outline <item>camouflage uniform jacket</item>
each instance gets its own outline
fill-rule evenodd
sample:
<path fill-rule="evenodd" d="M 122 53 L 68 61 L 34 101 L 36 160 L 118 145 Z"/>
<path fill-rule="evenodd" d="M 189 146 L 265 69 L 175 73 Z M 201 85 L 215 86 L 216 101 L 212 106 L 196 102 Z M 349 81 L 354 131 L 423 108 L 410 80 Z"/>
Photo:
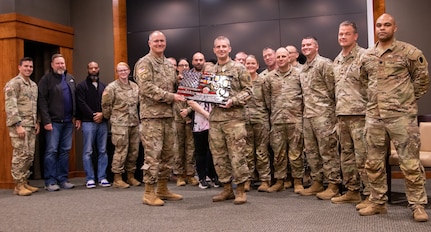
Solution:
<path fill-rule="evenodd" d="M 38 88 L 35 82 L 29 79 L 29 83 L 25 81 L 24 77 L 18 75 L 6 83 L 4 88 L 5 96 L 5 109 L 7 118 L 6 121 L 7 126 L 12 126 L 20 121 L 22 126 L 34 127 L 37 122 L 37 108 Z"/>
<path fill-rule="evenodd" d="M 173 117 L 173 109 L 172 104 L 174 100 L 175 86 L 177 81 L 175 69 L 169 61 L 165 57 L 161 58 L 154 56 L 151 52 L 139 60 L 135 65 L 135 77 L 139 87 L 140 103 L 140 118 L 162 118 Z"/>
<path fill-rule="evenodd" d="M 407 43 L 395 40 L 388 50 L 383 51 L 377 47 L 378 43 L 373 47 L 367 50 L 366 54 L 362 58 L 362 64 L 361 73 L 368 83 L 368 100 L 366 116 L 373 118 L 388 118 L 409 115 L 416 115 L 418 111 L 417 106 L 417 100 L 426 93 L 429 87 L 429 81 L 428 64 L 422 52 L 415 47 Z"/>
<path fill-rule="evenodd" d="M 268 108 L 265 102 L 263 91 L 264 78 L 257 76 L 256 80 L 252 80 L 253 88 L 253 94 L 245 106 L 245 118 L 247 123 L 269 123 L 269 113 Z"/>
<path fill-rule="evenodd" d="M 232 76 L 230 95 L 233 103 L 233 106 L 228 109 L 223 108 L 219 107 L 214 107 L 210 114 L 209 121 L 227 121 L 235 119 L 244 120 L 244 106 L 253 93 L 252 90 L 252 84 L 250 75 L 243 65 L 232 60 L 229 60 L 226 64 L 222 65 L 216 64 L 214 67 L 217 76 L 218 75 Z"/>
<path fill-rule="evenodd" d="M 301 122 L 303 114 L 303 101 L 302 90 L 300 80 L 300 72 L 297 68 L 291 67 L 286 73 L 282 73 L 277 70 L 274 70 L 269 73 L 265 79 L 264 88 L 264 93 L 266 104 L 269 105 L 271 125 L 275 124 L 294 123 Z"/>
<path fill-rule="evenodd" d="M 333 67 L 335 80 L 336 111 L 336 115 L 365 115 L 367 100 L 366 91 L 367 87 L 365 82 L 360 77 L 360 59 L 366 50 L 356 44 L 350 53 L 344 57 L 342 52 L 336 57 L 333 63 Z"/>
<path fill-rule="evenodd" d="M 300 76 L 301 84 L 303 89 L 304 111 L 304 117 L 309 118 L 323 116 L 335 115 L 335 84 L 332 61 L 330 59 L 317 55 L 312 62 L 308 63 L 307 62 L 303 65 Z"/>
<path fill-rule="evenodd" d="M 137 107 L 139 100 L 139 90 L 137 84 L 133 82 L 129 81 L 129 84 L 124 84 L 119 80 L 115 80 L 108 85 L 105 89 L 102 96 L 102 112 L 105 118 L 109 119 L 112 125 L 119 126 L 137 126 L 139 123 Z"/>

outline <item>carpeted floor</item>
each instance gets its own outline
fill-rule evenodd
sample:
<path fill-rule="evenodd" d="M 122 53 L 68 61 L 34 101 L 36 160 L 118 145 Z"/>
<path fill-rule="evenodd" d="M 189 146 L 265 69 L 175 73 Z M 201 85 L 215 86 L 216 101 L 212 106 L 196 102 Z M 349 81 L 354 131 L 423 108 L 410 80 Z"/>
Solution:
<path fill-rule="evenodd" d="M 403 193 L 403 182 L 395 179 L 393 184 L 394 200 L 399 202 L 388 206 L 388 214 L 363 217 L 358 215 L 354 205 L 346 204 L 336 205 L 328 201 L 318 200 L 315 196 L 305 197 L 294 194 L 292 189 L 275 193 L 261 193 L 254 190 L 247 194 L 248 202 L 243 205 L 234 205 L 232 201 L 213 203 L 210 198 L 219 192 L 222 188 L 214 188 L 203 190 L 195 186 L 176 187 L 174 182 L 168 183 L 171 190 L 184 196 L 184 200 L 176 202 L 166 202 L 165 206 L 159 207 L 150 207 L 141 203 L 143 187 L 133 187 L 123 190 L 112 188 L 85 189 L 83 178 L 75 178 L 70 181 L 78 186 L 75 189 L 49 193 L 43 189 L 29 197 L 20 197 L 12 194 L 12 190 L 0 190 L 0 231 L 59 231 L 63 232 L 72 231 L 234 231 L 377 231 L 412 231 L 416 232 L 425 231 L 431 231 L 431 222 L 420 223 L 414 222 Z M 31 181 L 36 186 L 43 187 L 43 180 Z M 426 210 L 431 217 L 430 203 Z M 427 190 L 430 197 L 431 189 L 428 184 Z"/>

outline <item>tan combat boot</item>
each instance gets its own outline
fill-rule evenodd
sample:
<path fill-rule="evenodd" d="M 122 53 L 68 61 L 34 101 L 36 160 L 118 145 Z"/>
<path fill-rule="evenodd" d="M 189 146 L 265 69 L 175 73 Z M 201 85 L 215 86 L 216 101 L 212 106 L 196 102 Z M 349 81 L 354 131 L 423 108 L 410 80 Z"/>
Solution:
<path fill-rule="evenodd" d="M 302 178 L 294 178 L 294 193 L 299 193 L 304 190 L 304 188 L 302 182 Z"/>
<path fill-rule="evenodd" d="M 348 190 L 344 195 L 336 197 L 331 198 L 331 202 L 335 204 L 350 203 L 360 203 L 361 201 L 361 196 L 359 192 L 360 191 L 354 191 Z"/>
<path fill-rule="evenodd" d="M 428 221 L 429 218 L 425 210 L 423 205 L 415 205 L 413 208 L 413 217 L 415 221 L 420 222 L 424 222 Z"/>
<path fill-rule="evenodd" d="M 387 209 L 386 204 L 378 204 L 370 202 L 372 203 L 367 206 L 368 207 L 359 210 L 359 214 L 362 216 L 368 216 L 376 214 L 385 214 L 387 213 Z"/>
<path fill-rule="evenodd" d="M 231 182 L 228 182 L 223 184 L 223 188 L 224 188 L 222 192 L 212 198 L 212 201 L 215 202 L 223 201 L 233 199 L 235 198 L 235 196 L 233 192 Z"/>
<path fill-rule="evenodd" d="M 260 192 L 267 192 L 267 191 L 269 187 L 269 182 L 267 181 L 262 181 L 261 185 L 259 186 L 257 190 Z"/>
<path fill-rule="evenodd" d="M 127 181 L 129 185 L 136 186 L 140 186 L 141 184 L 141 182 L 140 182 L 134 178 L 134 172 L 127 172 Z"/>
<path fill-rule="evenodd" d="M 284 183 L 284 188 L 287 189 L 292 187 L 292 181 L 290 180 L 285 180 Z"/>
<path fill-rule="evenodd" d="M 167 179 L 162 179 L 164 180 L 159 180 L 157 184 L 157 195 L 160 199 L 164 200 L 168 200 L 173 201 L 182 200 L 183 198 L 181 195 L 173 193 L 168 190 L 167 183 Z"/>
<path fill-rule="evenodd" d="M 321 182 L 314 181 L 312 185 L 308 188 L 303 190 L 298 193 L 303 196 L 308 196 L 315 195 L 320 192 L 324 191 L 324 188 Z"/>
<path fill-rule="evenodd" d="M 115 175 L 114 173 L 114 178 L 113 187 L 120 188 L 122 189 L 129 188 L 129 184 L 128 184 L 122 180 L 122 174 L 116 173 Z"/>
<path fill-rule="evenodd" d="M 37 192 L 38 192 L 39 189 L 36 187 L 32 187 L 34 186 L 29 185 L 27 181 L 24 182 L 24 187 L 32 192 L 32 193 Z"/>
<path fill-rule="evenodd" d="M 239 204 L 243 204 L 247 202 L 247 200 L 245 190 L 245 183 L 240 183 L 242 184 L 238 184 L 236 190 L 236 195 L 234 200 L 234 204 L 238 205 Z"/>
<path fill-rule="evenodd" d="M 267 192 L 270 193 L 281 191 L 285 190 L 284 189 L 284 181 L 281 179 L 277 179 L 276 183 L 269 188 L 268 188 Z"/>
<path fill-rule="evenodd" d="M 22 183 L 17 183 L 14 190 L 14 194 L 21 196 L 28 196 L 32 194 L 33 193 L 29 190 L 25 188 L 24 183 L 20 182 Z"/>
<path fill-rule="evenodd" d="M 192 175 L 191 176 L 187 176 L 187 181 L 190 185 L 195 186 L 197 186 L 199 183 L 197 179 Z"/>
<path fill-rule="evenodd" d="M 358 204 L 356 206 L 356 210 L 359 210 L 367 207 L 367 206 L 371 204 L 371 201 L 369 201 L 369 196 L 367 196 L 365 200 L 364 200 Z"/>
<path fill-rule="evenodd" d="M 183 175 L 177 175 L 177 179 L 176 186 L 185 186 L 186 184 L 186 183 L 183 177 L 181 176 Z"/>
<path fill-rule="evenodd" d="M 152 206 L 162 206 L 164 205 L 164 201 L 159 198 L 155 193 L 154 184 L 145 184 L 145 189 L 144 194 L 142 199 L 143 203 Z"/>
<path fill-rule="evenodd" d="M 320 192 L 316 194 L 316 196 L 318 199 L 325 200 L 329 200 L 334 197 L 339 195 L 339 188 L 337 184 L 334 184 L 330 183 L 325 191 Z"/>
<path fill-rule="evenodd" d="M 244 183 L 244 189 L 247 193 L 248 192 L 251 190 L 251 182 L 252 181 L 248 180 Z"/>

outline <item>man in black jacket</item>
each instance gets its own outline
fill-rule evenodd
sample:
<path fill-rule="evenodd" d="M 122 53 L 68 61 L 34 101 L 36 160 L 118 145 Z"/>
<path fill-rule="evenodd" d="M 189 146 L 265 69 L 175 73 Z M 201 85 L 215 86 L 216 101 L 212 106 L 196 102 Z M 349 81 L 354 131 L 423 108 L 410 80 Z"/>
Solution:
<path fill-rule="evenodd" d="M 53 54 L 51 61 L 52 71 L 44 75 L 41 79 L 38 85 L 38 108 L 43 126 L 45 130 L 46 144 L 44 159 L 44 167 L 45 189 L 49 191 L 57 191 L 61 188 L 70 189 L 75 186 L 68 181 L 68 166 L 69 154 L 72 144 L 72 136 L 76 105 L 75 98 L 76 83 L 74 77 L 67 73 L 65 61 L 64 57 L 60 54 Z M 76 120 L 75 123 L 76 128 L 79 129 L 81 124 L 80 120 Z"/>
<path fill-rule="evenodd" d="M 106 171 L 108 164 L 108 157 L 106 149 L 108 131 L 107 120 L 103 118 L 101 103 L 102 94 L 106 85 L 99 80 L 99 65 L 95 62 L 91 62 L 87 64 L 88 75 L 85 80 L 78 84 L 76 92 L 78 115 L 82 122 L 83 146 L 83 164 L 86 175 L 86 188 L 96 188 L 95 176 L 92 159 L 93 147 L 96 147 L 98 156 L 97 161 L 97 179 L 100 186 L 105 187 L 111 186 L 106 177 Z"/>

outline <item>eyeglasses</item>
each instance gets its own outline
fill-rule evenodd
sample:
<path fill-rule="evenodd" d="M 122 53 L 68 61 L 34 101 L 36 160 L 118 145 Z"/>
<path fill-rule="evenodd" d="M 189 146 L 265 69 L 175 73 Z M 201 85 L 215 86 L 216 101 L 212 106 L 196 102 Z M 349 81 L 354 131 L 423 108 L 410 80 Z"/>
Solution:
<path fill-rule="evenodd" d="M 180 64 L 177 66 L 182 67 L 189 67 L 189 65 L 187 64 Z"/>
<path fill-rule="evenodd" d="M 127 69 L 123 69 L 125 70 L 117 70 L 118 73 L 126 72 L 130 71 Z"/>

